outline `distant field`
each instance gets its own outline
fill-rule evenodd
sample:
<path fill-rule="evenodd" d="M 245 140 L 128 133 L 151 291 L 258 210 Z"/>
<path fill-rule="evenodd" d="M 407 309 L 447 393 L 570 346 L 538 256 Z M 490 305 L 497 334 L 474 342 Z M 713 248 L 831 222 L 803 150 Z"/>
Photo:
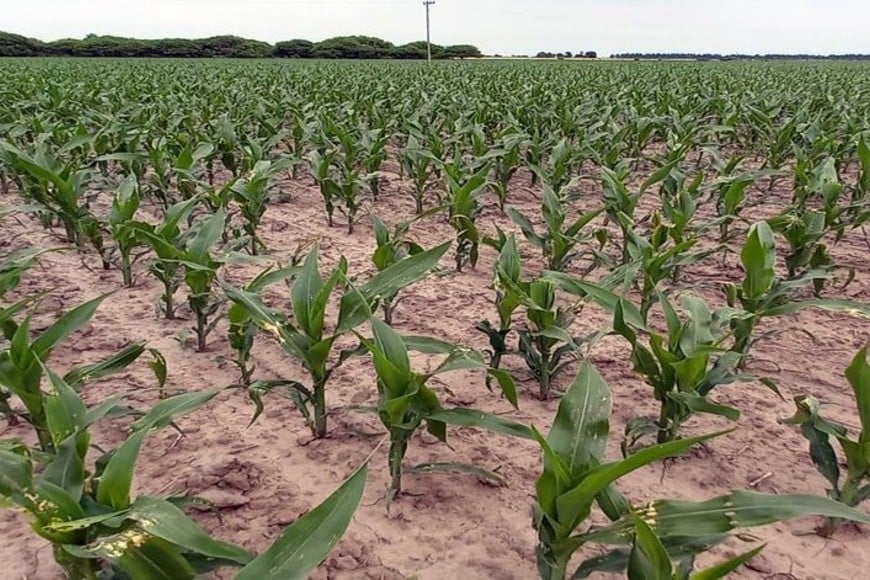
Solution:
<path fill-rule="evenodd" d="M 870 473 L 845 463 L 835 421 L 857 441 L 870 396 L 865 346 L 870 338 L 870 64 L 805 62 L 760 63 L 496 60 L 453 62 L 3 59 L 0 63 L 0 378 L 0 501 L 20 507 L 0 514 L 2 578 L 62 578 L 55 556 L 76 579 L 123 570 L 133 578 L 230 577 L 252 555 L 194 535 L 177 520 L 130 502 L 130 496 L 191 496 L 206 502 L 178 502 L 212 536 L 259 553 L 331 493 L 372 454 L 367 473 L 349 482 L 298 543 L 284 544 L 270 576 L 313 578 L 569 578 L 583 562 L 606 578 L 622 574 L 630 546 L 692 563 L 699 570 L 767 544 L 746 566 L 733 561 L 735 578 L 862 578 L 870 565 L 866 531 L 819 516 L 869 517 L 838 506 L 870 496 Z M 608 486 L 593 487 L 601 465 L 638 451 L 649 456 Z M 646 504 L 659 499 L 705 500 L 733 490 L 772 493 L 774 498 L 735 494 L 712 504 Z M 726 539 L 732 529 L 801 514 L 816 516 L 760 527 Z M 804 394 L 800 425 L 781 423 Z M 725 429 L 734 430 L 695 446 L 680 441 Z M 550 435 L 547 460 L 528 427 Z M 61 315 L 102 296 L 99 308 Z M 579 536 L 611 524 L 610 534 Z M 804 436 L 814 439 L 815 468 Z M 70 371 L 108 358 L 111 364 Z"/>

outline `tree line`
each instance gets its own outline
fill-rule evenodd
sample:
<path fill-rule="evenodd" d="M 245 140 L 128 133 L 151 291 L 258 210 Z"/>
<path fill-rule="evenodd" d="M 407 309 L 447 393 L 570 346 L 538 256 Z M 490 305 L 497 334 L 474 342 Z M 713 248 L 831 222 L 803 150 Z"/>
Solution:
<path fill-rule="evenodd" d="M 427 47 L 425 42 L 415 42 L 398 46 L 382 39 L 365 36 L 348 36 L 332 38 L 317 42 L 300 39 L 279 42 L 274 45 L 265 42 L 233 36 L 218 36 L 200 39 L 137 39 L 124 37 L 89 35 L 82 39 L 65 39 L 49 42 L 10 33 L 0 32 L 0 56 L 12 57 L 61 56 L 85 57 L 194 58 L 303 58 L 326 59 L 427 59 Z M 432 56 L 437 59 L 470 58 L 483 56 L 478 48 L 471 45 L 456 45 L 448 46 L 432 45 Z"/>
<path fill-rule="evenodd" d="M 614 54 L 610 58 L 645 60 L 766 60 L 870 60 L 870 54 L 837 54 L 825 55 L 803 54 L 729 54 L 705 53 L 620 53 Z"/>

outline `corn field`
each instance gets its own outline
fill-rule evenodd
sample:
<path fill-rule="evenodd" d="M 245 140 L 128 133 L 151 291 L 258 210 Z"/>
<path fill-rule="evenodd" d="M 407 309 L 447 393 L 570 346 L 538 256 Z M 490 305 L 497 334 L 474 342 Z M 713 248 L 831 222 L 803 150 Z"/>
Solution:
<path fill-rule="evenodd" d="M 0 484 L 3 578 L 544 578 L 861 578 L 870 562 L 866 533 L 870 476 L 870 67 L 858 63 L 512 62 L 381 63 L 0 59 Z"/>

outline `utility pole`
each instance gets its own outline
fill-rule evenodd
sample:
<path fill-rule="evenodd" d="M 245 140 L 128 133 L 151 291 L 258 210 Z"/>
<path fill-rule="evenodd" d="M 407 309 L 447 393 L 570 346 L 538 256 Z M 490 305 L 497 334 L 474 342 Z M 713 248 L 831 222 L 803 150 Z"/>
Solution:
<path fill-rule="evenodd" d="M 435 0 L 424 0 L 423 4 L 426 10 L 426 30 L 427 52 L 427 61 L 431 64 L 432 56 L 431 44 L 430 25 L 430 7 L 436 3 Z"/>

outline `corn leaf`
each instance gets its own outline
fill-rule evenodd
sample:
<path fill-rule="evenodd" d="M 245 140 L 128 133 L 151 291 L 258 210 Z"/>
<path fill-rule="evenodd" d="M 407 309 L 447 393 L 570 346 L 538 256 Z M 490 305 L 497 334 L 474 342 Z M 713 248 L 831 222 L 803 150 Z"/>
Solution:
<path fill-rule="evenodd" d="M 302 580 L 323 561 L 334 546 L 345 532 L 361 500 L 366 482 L 367 469 L 365 464 L 343 483 L 341 487 L 323 502 L 284 530 L 276 542 L 268 549 L 243 568 L 236 577 L 236 580 Z"/>

